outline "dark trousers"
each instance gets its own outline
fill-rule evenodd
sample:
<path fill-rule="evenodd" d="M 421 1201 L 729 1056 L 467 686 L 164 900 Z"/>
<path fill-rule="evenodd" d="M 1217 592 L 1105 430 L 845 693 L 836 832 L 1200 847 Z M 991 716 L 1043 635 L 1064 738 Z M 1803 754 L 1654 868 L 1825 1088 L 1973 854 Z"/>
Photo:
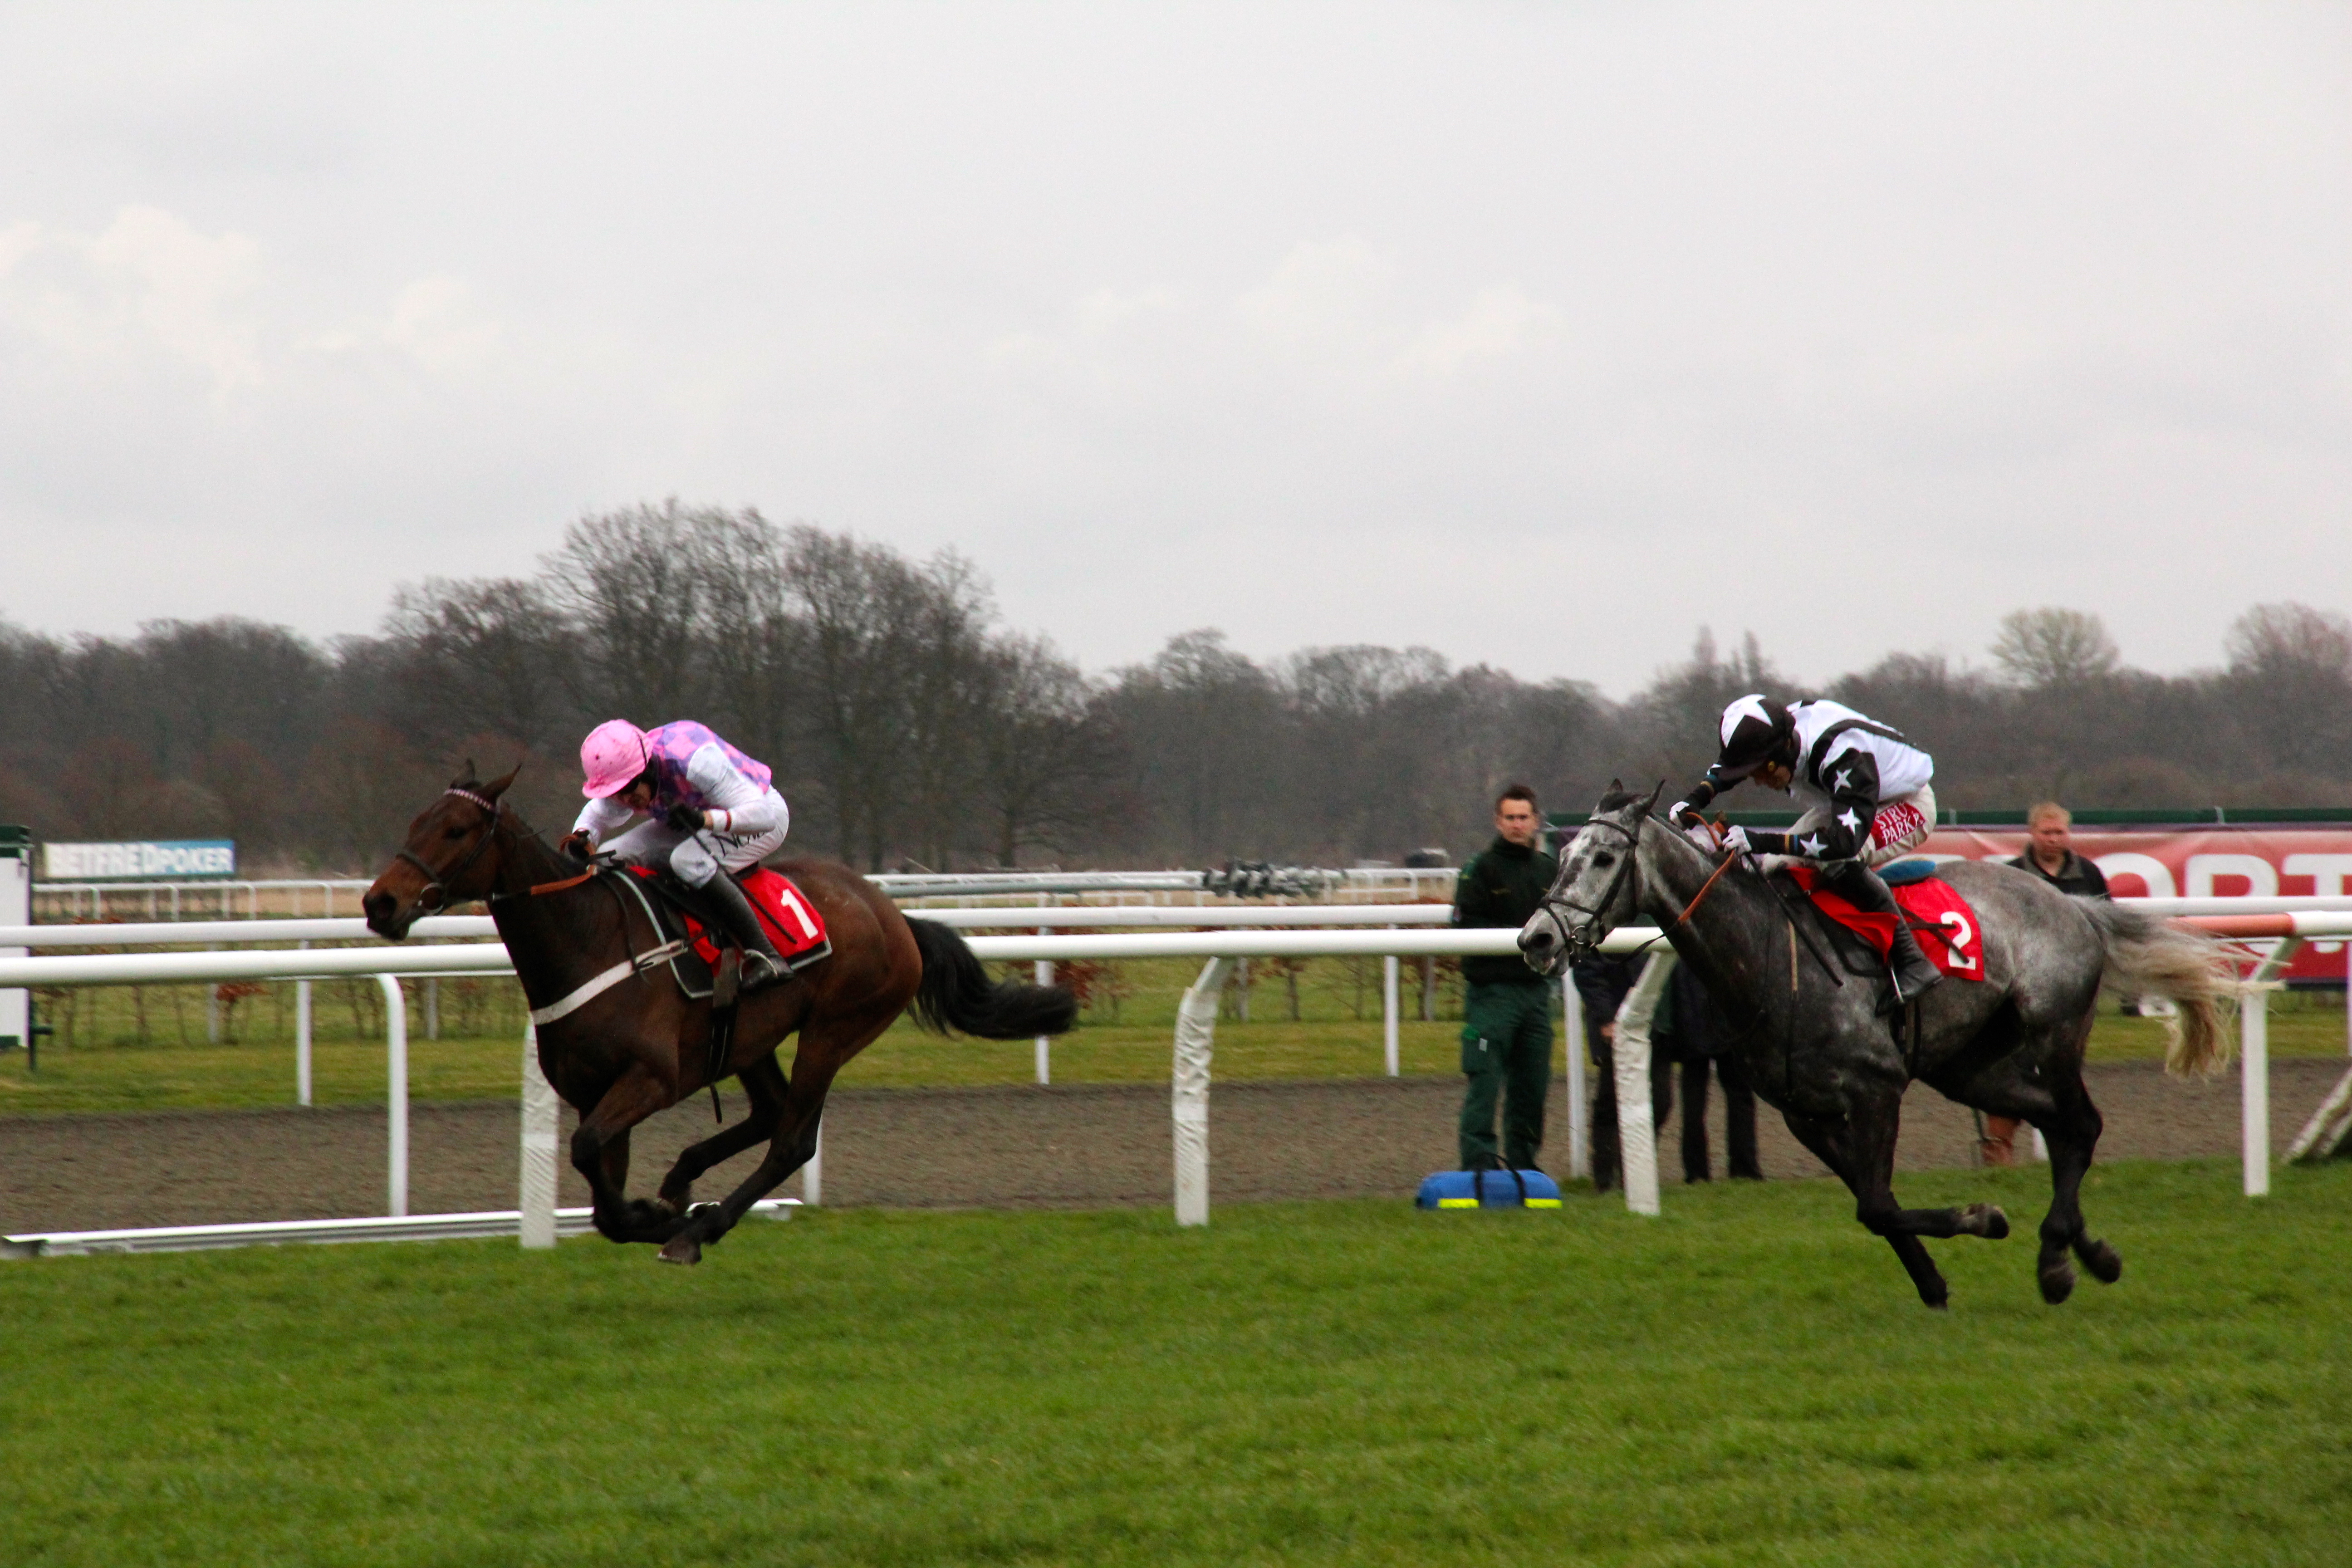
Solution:
<path fill-rule="evenodd" d="M 1739 1065 L 1728 1056 L 1711 1059 L 1725 1100 L 1728 1174 L 1735 1179 L 1761 1179 L 1757 1149 L 1756 1098 Z M 1683 1100 L 1681 1149 L 1685 1183 L 1705 1182 L 1712 1179 L 1705 1117 L 1710 1058 L 1698 1058 L 1680 1063 Z"/>
<path fill-rule="evenodd" d="M 1595 1191 L 1610 1191 L 1622 1182 L 1622 1157 L 1612 1042 L 1601 1037 L 1601 1026 L 1614 1019 L 1599 1019 L 1586 1013 L 1588 1052 L 1596 1070 L 1590 1133 L 1592 1178 Z M 1675 1064 L 1664 1052 L 1654 1048 L 1650 1066 L 1654 1128 L 1663 1128 L 1672 1110 Z"/>
<path fill-rule="evenodd" d="M 1467 1082 L 1458 1126 L 1459 1153 L 1464 1170 L 1491 1169 L 1503 1158 L 1514 1169 L 1534 1169 L 1542 1142 L 1553 1037 L 1549 1012 L 1550 987 L 1538 984 L 1470 984 L 1465 993 L 1461 1065 Z M 1498 1100 L 1502 1103 L 1503 1136 L 1498 1149 L 1495 1124 Z"/>

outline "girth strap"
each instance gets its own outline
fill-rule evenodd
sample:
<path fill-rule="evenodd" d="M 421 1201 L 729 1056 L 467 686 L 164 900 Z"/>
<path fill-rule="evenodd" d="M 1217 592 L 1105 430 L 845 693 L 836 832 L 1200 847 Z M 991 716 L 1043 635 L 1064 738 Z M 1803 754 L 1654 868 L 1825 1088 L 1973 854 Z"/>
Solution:
<path fill-rule="evenodd" d="M 544 1026 L 568 1016 L 634 973 L 639 973 L 666 962 L 685 951 L 686 942 L 674 940 L 632 959 L 625 959 L 595 976 L 555 1003 L 531 1011 L 529 1018 L 535 1026 Z"/>

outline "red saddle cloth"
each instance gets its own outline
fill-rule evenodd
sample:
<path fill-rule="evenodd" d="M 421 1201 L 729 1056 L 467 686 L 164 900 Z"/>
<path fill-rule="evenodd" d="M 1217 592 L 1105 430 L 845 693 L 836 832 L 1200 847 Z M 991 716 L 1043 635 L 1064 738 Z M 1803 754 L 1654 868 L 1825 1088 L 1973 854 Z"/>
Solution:
<path fill-rule="evenodd" d="M 1939 878 L 1931 877 L 1890 888 L 1899 908 L 1907 913 L 1925 953 L 1946 974 L 1972 982 L 1984 979 L 1981 935 L 1972 909 L 1950 884 Z M 1824 914 L 1864 938 L 1883 958 L 1890 952 L 1895 917 L 1864 911 L 1835 893 L 1816 885 L 1816 873 L 1811 867 L 1799 865 L 1789 868 L 1790 874 Z"/>
<path fill-rule="evenodd" d="M 821 912 L 789 879 L 767 868 L 759 867 L 737 879 L 788 970 L 795 970 L 829 953 L 829 940 Z M 717 964 L 721 951 L 698 921 L 679 911 L 694 951 L 708 963 Z M 638 875 L 649 878 L 656 874 L 652 868 L 631 867 Z"/>

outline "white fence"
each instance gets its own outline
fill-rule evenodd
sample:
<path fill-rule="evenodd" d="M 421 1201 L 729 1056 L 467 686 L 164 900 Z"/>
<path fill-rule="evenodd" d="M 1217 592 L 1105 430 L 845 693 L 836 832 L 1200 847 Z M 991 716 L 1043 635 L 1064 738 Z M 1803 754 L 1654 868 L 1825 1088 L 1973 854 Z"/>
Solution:
<path fill-rule="evenodd" d="M 983 960 L 1039 962 L 1079 958 L 1204 958 L 1209 961 L 1180 1005 L 1171 1076 L 1177 1215 L 1181 1224 L 1206 1224 L 1208 1211 L 1207 1110 L 1217 999 L 1234 961 L 1258 956 L 1381 956 L 1386 960 L 1387 1070 L 1396 1074 L 1396 960 L 1406 955 L 1516 954 L 1516 931 L 1431 929 L 1447 911 L 1400 906 L 1376 911 L 1384 929 L 1260 929 L 1279 916 L 1288 924 L 1340 917 L 1348 925 L 1369 926 L 1374 912 L 1318 908 L 1087 911 L 1083 923 L 1181 923 L 1225 929 L 973 937 L 967 940 Z M 406 1011 L 399 976 L 513 972 L 502 944 L 464 941 L 441 946 L 90 954 L 0 959 L 0 986 L 117 984 L 373 975 L 386 1004 L 388 1127 L 387 1207 L 391 1217 L 404 1216 L 407 1204 Z M 2263 950 L 2242 1002 L 2244 1187 L 2250 1196 L 2269 1191 L 2267 990 L 2302 940 L 2352 934 L 2352 909 L 2294 909 L 2269 918 L 2294 930 Z M 1655 987 L 1638 985 L 1619 1016 L 1625 1025 L 1616 1054 L 1626 1202 L 1638 1212 L 1658 1213 L 1654 1131 L 1648 1125 L 1646 1011 Z M 527 1047 L 521 1229 L 528 1244 L 552 1243 L 555 1147 L 551 1100 Z M 1582 1010 L 1565 981 L 1571 1174 L 1585 1174 Z M 1010 910 L 917 911 L 919 918 L 951 917 L 949 923 L 979 928 L 1009 923 Z M 1635 928 L 1614 932 L 1603 951 L 1631 952 L 1655 942 L 1655 931 Z M 181 927 L 141 939 L 158 943 L 191 934 Z M 2237 915 L 2256 900 L 2217 900 Z M 107 945 L 124 945 L 128 928 L 113 927 Z M 61 931 L 30 928 L 41 943 Z M 1041 917 L 1034 909 L 1019 912 L 1024 923 Z M 464 925 L 467 917 L 448 917 L 446 927 Z"/>
<path fill-rule="evenodd" d="M 77 882 L 47 881 L 33 884 L 36 911 L 56 921 L 104 920 L 130 904 L 152 921 L 205 915 L 224 919 L 304 918 L 315 900 L 318 918 L 333 918 L 339 902 L 353 910 L 371 883 L 368 879 L 333 878 Z M 1122 872 L 883 873 L 868 877 L 901 904 L 940 899 L 1139 900 L 1164 906 L 1201 905 L 1213 907 L 1230 895 L 1210 884 L 1202 871 L 1177 870 Z M 1318 890 L 1324 900 L 1349 902 L 1449 898 L 1457 868 L 1358 868 L 1346 869 L 1302 869 L 1291 874 L 1294 882 Z"/>

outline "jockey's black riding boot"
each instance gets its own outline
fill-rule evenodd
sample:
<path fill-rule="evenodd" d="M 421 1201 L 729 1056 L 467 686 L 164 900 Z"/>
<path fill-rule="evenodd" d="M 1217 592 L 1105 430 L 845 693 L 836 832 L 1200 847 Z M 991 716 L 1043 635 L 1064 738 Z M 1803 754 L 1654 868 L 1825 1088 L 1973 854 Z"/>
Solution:
<path fill-rule="evenodd" d="M 1883 1011 L 1888 1011 L 1907 1003 L 1942 980 L 1942 973 L 1924 953 L 1893 895 L 1882 879 L 1858 859 L 1824 864 L 1821 882 L 1861 910 L 1892 916 L 1895 923 L 1888 959 L 1895 993 Z"/>
<path fill-rule="evenodd" d="M 723 870 L 701 889 L 744 953 L 741 989 L 748 992 L 784 976 L 786 971 L 781 955 L 770 941 L 746 895 L 734 879 Z"/>

